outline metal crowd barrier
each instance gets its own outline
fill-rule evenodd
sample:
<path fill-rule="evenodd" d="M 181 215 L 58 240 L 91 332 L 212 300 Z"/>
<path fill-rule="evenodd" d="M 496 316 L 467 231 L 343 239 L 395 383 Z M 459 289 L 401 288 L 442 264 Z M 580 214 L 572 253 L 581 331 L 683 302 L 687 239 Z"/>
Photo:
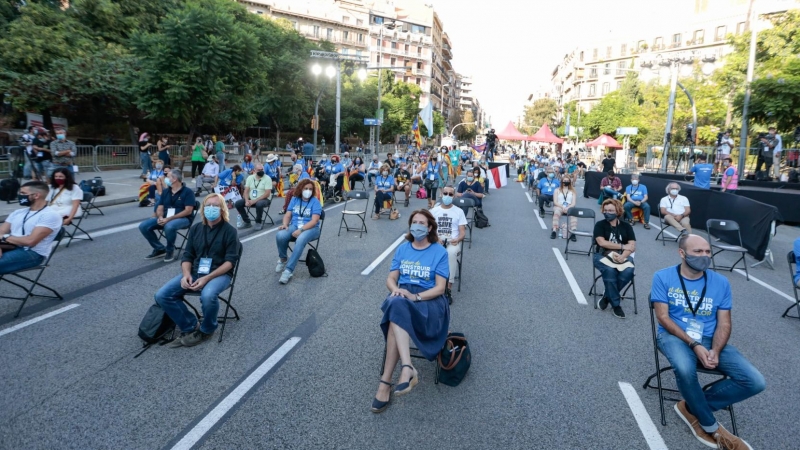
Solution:
<path fill-rule="evenodd" d="M 139 148 L 135 145 L 102 145 L 94 147 L 94 158 L 93 165 L 95 171 L 100 171 L 104 168 L 127 168 L 132 169 L 141 168 L 141 160 L 139 154 Z"/>

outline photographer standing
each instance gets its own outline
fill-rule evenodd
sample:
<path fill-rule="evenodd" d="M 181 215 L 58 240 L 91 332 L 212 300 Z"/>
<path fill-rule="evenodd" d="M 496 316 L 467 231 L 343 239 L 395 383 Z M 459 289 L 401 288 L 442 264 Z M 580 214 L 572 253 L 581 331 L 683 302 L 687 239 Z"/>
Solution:
<path fill-rule="evenodd" d="M 775 126 L 769 128 L 769 132 L 765 135 L 760 133 L 759 138 L 762 144 L 762 148 L 758 155 L 756 170 L 756 177 L 761 170 L 762 164 L 765 165 L 766 179 L 770 176 L 771 169 L 774 163 L 774 173 L 776 178 L 780 178 L 780 160 L 782 149 L 782 141 L 780 135 L 777 135 Z"/>
<path fill-rule="evenodd" d="M 497 143 L 497 137 L 494 129 L 490 129 L 486 136 L 486 156 L 489 161 L 494 161 L 494 153 Z"/>
<path fill-rule="evenodd" d="M 734 145 L 734 141 L 731 137 L 731 130 L 726 130 L 718 135 L 716 146 L 716 154 L 714 162 L 715 164 L 715 173 L 719 171 L 719 167 L 721 166 L 723 161 L 730 156 L 731 151 Z"/>

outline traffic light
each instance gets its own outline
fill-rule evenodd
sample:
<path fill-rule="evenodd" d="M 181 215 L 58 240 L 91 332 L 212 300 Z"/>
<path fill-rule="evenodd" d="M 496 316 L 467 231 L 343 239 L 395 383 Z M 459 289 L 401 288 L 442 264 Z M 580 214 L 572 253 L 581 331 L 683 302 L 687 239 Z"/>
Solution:
<path fill-rule="evenodd" d="M 319 129 L 318 116 L 312 116 L 311 126 L 312 130 L 317 130 Z"/>

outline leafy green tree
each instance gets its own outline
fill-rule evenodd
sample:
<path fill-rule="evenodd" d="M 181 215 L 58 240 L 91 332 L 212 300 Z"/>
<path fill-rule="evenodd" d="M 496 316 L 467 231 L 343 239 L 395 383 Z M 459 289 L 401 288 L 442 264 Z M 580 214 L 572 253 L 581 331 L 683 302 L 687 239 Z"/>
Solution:
<path fill-rule="evenodd" d="M 455 133 L 458 139 L 464 141 L 472 141 L 476 137 L 477 133 L 477 129 L 476 125 L 462 125 L 456 129 Z M 475 122 L 475 118 L 472 109 L 467 109 L 462 111 L 461 111 L 459 123 L 466 123 Z"/>
<path fill-rule="evenodd" d="M 557 115 L 559 107 L 556 101 L 550 98 L 536 99 L 531 105 L 525 107 L 524 117 L 524 121 L 527 125 L 522 127 L 521 132 L 525 134 L 535 134 L 544 123 L 553 124 L 553 117 Z"/>
<path fill-rule="evenodd" d="M 752 99 L 750 105 L 750 118 L 756 122 L 763 124 L 774 124 L 779 130 L 788 131 L 800 126 L 800 60 L 796 56 L 793 61 L 789 62 L 779 75 L 781 78 L 769 77 L 754 81 L 752 85 Z"/>

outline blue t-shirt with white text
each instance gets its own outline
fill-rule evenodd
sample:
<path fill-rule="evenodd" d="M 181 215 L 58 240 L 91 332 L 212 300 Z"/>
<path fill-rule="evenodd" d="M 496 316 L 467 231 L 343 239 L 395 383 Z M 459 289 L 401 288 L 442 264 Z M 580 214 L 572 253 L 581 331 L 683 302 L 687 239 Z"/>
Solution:
<path fill-rule="evenodd" d="M 710 189 L 710 180 L 713 170 L 714 165 L 705 163 L 703 164 L 696 164 L 692 167 L 691 172 L 695 174 L 694 185 L 697 187 L 705 189 Z"/>
<path fill-rule="evenodd" d="M 406 284 L 417 285 L 426 290 L 435 287 L 435 276 L 438 275 L 444 278 L 449 278 L 449 266 L 447 250 L 439 244 L 432 244 L 424 250 L 414 249 L 411 242 L 405 242 L 398 247 L 392 262 L 390 271 L 398 270 L 400 274 L 398 284 L 402 285 Z"/>
<path fill-rule="evenodd" d="M 291 225 L 299 228 L 311 221 L 313 215 L 321 215 L 322 207 L 319 201 L 316 197 L 312 197 L 309 201 L 305 201 L 300 198 L 293 197 L 290 203 L 287 211 L 291 211 L 292 215 L 291 220 Z M 315 228 L 320 228 L 320 222 L 318 221 Z"/>
<path fill-rule="evenodd" d="M 670 318 L 685 331 L 689 320 L 693 318 L 704 325 L 703 332 L 704 337 L 712 337 L 715 331 L 717 322 L 717 310 L 730 310 L 732 306 L 732 296 L 729 281 L 723 276 L 711 270 L 706 271 L 707 278 L 706 280 L 707 286 L 703 302 L 693 317 L 689 303 L 686 302 L 676 266 L 671 266 L 655 273 L 652 284 L 651 293 L 651 302 L 668 303 Z M 698 302 L 704 286 L 704 281 L 702 277 L 696 280 L 683 279 L 692 308 Z M 659 323 L 658 333 L 665 331 Z"/>
<path fill-rule="evenodd" d="M 637 186 L 630 185 L 626 187 L 626 192 L 628 200 L 638 201 L 642 201 L 648 193 L 646 186 L 640 184 Z"/>
<path fill-rule="evenodd" d="M 375 185 L 378 190 L 390 190 L 394 186 L 395 182 L 394 178 L 390 175 L 386 177 L 380 176 L 375 177 Z"/>
<path fill-rule="evenodd" d="M 556 189 L 560 186 L 560 182 L 556 179 L 542 178 L 544 179 L 539 180 L 538 187 L 542 194 L 546 195 L 550 195 L 552 196 Z"/>

